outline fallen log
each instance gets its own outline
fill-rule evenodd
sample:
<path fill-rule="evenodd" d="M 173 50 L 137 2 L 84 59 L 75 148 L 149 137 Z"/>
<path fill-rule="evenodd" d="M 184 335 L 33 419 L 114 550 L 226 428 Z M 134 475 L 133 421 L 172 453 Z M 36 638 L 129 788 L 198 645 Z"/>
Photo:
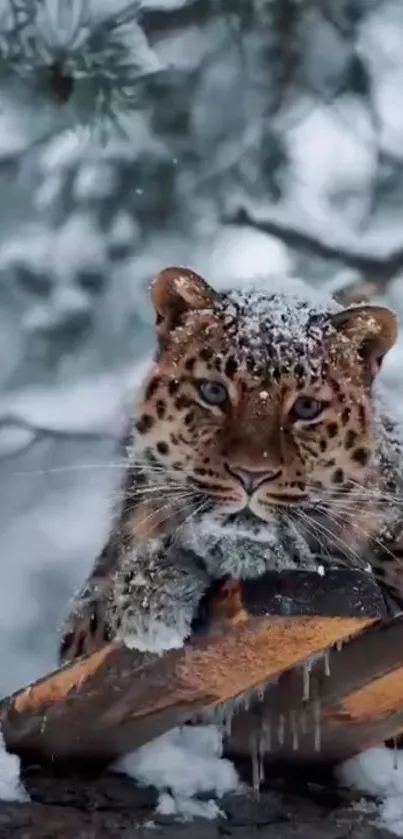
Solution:
<path fill-rule="evenodd" d="M 334 648 L 327 654 L 327 661 L 319 660 L 307 672 L 302 669 L 291 669 L 281 675 L 276 685 L 268 689 L 262 702 L 251 702 L 248 710 L 242 709 L 234 716 L 231 727 L 230 746 L 233 753 L 244 754 L 250 748 L 251 738 L 261 731 L 261 750 L 271 762 L 283 759 L 294 762 L 344 760 L 365 749 L 391 739 L 403 731 L 403 616 L 399 615 L 388 621 L 378 622 L 349 640 L 340 651 Z"/>
<path fill-rule="evenodd" d="M 172 727 L 210 712 L 237 696 L 268 682 L 313 654 L 363 630 L 384 614 L 383 600 L 370 575 L 335 570 L 324 577 L 295 571 L 284 575 L 268 574 L 257 581 L 227 582 L 216 588 L 206 601 L 193 636 L 183 649 L 170 651 L 161 656 L 136 653 L 117 643 L 108 644 L 91 655 L 69 664 L 4 700 L 0 705 L 0 723 L 8 748 L 24 757 L 40 761 L 61 761 L 71 759 L 108 761 L 149 741 Z"/>

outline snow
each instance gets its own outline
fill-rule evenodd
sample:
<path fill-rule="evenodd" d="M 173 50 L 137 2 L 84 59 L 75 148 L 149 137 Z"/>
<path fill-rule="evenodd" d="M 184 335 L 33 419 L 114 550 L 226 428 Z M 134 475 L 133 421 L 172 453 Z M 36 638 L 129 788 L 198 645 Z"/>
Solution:
<path fill-rule="evenodd" d="M 21 389 L 18 393 L 4 397 L 0 407 L 0 453 L 2 449 L 3 435 L 10 436 L 12 429 L 11 418 L 17 426 L 20 422 L 33 428 L 66 435 L 81 434 L 110 436 L 115 438 L 120 435 L 129 404 L 149 369 L 149 359 L 142 364 L 120 370 L 118 374 L 105 374 L 93 377 L 91 382 L 77 382 L 51 389 L 36 387 Z"/>
<path fill-rule="evenodd" d="M 397 836 L 403 836 L 403 755 L 401 751 L 396 751 L 383 747 L 375 747 L 349 760 L 340 766 L 338 770 L 338 776 L 341 784 L 373 797 L 379 800 L 377 822 Z"/>
<path fill-rule="evenodd" d="M 292 260 L 285 246 L 275 238 L 249 228 L 233 225 L 221 230 L 212 245 L 207 251 L 208 258 L 204 274 L 209 277 L 211 283 L 234 288 L 243 288 L 248 283 L 260 275 L 268 283 L 274 274 L 287 276 L 292 273 L 293 265 Z"/>
<path fill-rule="evenodd" d="M 15 755 L 11 754 L 6 750 L 3 736 L 0 730 L 0 801 L 12 801 L 27 802 L 29 798 L 20 780 L 20 763 L 19 758 Z"/>
<path fill-rule="evenodd" d="M 179 631 L 175 628 L 166 627 L 159 620 L 151 620 L 147 626 L 147 632 L 143 632 L 135 635 L 129 635 L 125 633 L 121 638 L 127 648 L 156 653 L 161 654 L 165 651 L 172 649 L 179 649 L 183 646 L 185 638 L 185 633 Z"/>
<path fill-rule="evenodd" d="M 396 97 L 403 83 L 403 67 L 401 59 L 401 50 L 400 32 L 403 22 L 403 11 L 401 3 L 385 3 L 381 8 L 375 8 L 365 21 L 362 27 L 359 45 L 360 52 L 365 58 L 373 73 L 373 95 L 378 115 L 382 125 L 381 142 L 383 147 L 401 158 L 403 127 L 403 119 L 400 109 L 395 108 Z"/>
<path fill-rule="evenodd" d="M 91 268 L 102 273 L 106 261 L 105 244 L 90 215 L 84 212 L 78 213 L 57 230 L 57 235 L 46 226 L 36 224 L 28 225 L 21 231 L 21 235 L 3 245 L 0 252 L 0 268 L 4 270 L 20 263 L 28 263 L 38 271 L 49 272 L 59 279 L 60 294 L 72 293 L 68 286 L 79 269 Z M 78 300 L 73 302 L 69 301 L 68 306 L 77 308 L 82 302 Z"/>
<path fill-rule="evenodd" d="M 355 219 L 366 199 L 365 187 L 373 172 L 375 150 L 371 141 L 371 126 L 368 118 L 355 102 L 343 102 L 335 112 L 316 110 L 290 133 L 289 138 L 290 148 L 295 168 L 299 175 L 288 196 L 288 202 L 300 199 L 301 187 L 314 195 L 318 213 L 326 213 L 326 221 L 338 213 L 337 205 L 333 210 L 332 205 L 334 194 L 349 193 L 348 205 L 344 207 L 344 221 L 347 225 Z M 304 221 L 310 223 L 310 208 L 306 208 L 306 212 Z M 350 128 L 353 120 L 354 129 Z"/>
<path fill-rule="evenodd" d="M 89 149 L 95 152 L 87 137 L 85 138 L 80 134 L 68 131 L 58 134 L 48 142 L 46 149 L 46 153 L 42 157 L 40 163 L 43 170 L 50 173 L 58 172 L 80 161 L 82 153 Z"/>
<path fill-rule="evenodd" d="M 135 752 L 120 759 L 115 765 L 115 771 L 124 772 L 142 784 L 154 786 L 160 793 L 156 812 L 166 815 L 173 815 L 188 820 L 194 817 L 213 819 L 220 815 L 219 799 L 225 794 L 234 793 L 241 787 L 235 768 L 231 762 L 222 757 L 222 737 L 218 728 L 213 725 L 199 725 L 173 729 Z"/>

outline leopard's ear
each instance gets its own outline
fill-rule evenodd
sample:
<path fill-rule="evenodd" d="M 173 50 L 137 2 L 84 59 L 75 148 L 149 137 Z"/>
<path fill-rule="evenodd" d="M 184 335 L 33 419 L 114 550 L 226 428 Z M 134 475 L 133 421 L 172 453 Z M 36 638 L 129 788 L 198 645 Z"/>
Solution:
<path fill-rule="evenodd" d="M 357 305 L 345 309 L 332 315 L 332 324 L 336 330 L 346 336 L 354 345 L 363 361 L 365 370 L 371 380 L 379 372 L 384 357 L 396 342 L 398 335 L 398 319 L 395 313 L 386 307 L 373 305 Z"/>
<path fill-rule="evenodd" d="M 186 313 L 192 310 L 198 310 L 210 308 L 216 293 L 203 278 L 188 268 L 174 267 L 169 267 L 160 272 L 151 284 L 151 297 L 156 313 L 156 322 L 158 334 L 162 338 L 166 337 L 171 331 L 181 324 Z"/>

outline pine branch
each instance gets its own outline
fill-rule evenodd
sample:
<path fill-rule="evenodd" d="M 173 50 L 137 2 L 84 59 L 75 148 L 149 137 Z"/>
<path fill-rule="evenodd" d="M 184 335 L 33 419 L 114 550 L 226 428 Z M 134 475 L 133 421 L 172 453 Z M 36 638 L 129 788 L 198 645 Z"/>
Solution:
<path fill-rule="evenodd" d="M 163 69 L 138 22 L 139 2 L 133 2 L 120 11 L 95 19 L 88 0 L 30 0 L 9 0 L 8 12 L 0 22 L 0 75 L 6 85 L 18 83 L 25 95 L 30 92 L 40 106 L 50 105 L 62 112 L 66 122 L 75 127 L 80 126 L 94 128 L 103 138 L 111 128 L 124 130 L 124 118 L 139 107 L 139 82 Z"/>

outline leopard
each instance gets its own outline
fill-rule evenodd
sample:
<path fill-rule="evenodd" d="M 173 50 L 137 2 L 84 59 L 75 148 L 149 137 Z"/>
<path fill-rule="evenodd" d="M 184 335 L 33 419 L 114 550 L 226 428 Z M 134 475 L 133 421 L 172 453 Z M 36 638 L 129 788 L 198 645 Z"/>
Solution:
<path fill-rule="evenodd" d="M 400 429 L 385 401 L 378 375 L 398 336 L 398 316 L 386 306 L 367 303 L 344 306 L 300 280 L 262 283 L 260 287 L 218 291 L 191 268 L 167 267 L 151 282 L 151 299 L 155 312 L 155 353 L 146 378 L 134 402 L 124 446 L 125 467 L 118 507 L 113 513 L 109 536 L 86 581 L 73 598 L 61 629 L 59 656 L 62 663 L 89 653 L 111 640 L 123 641 L 129 648 L 155 653 L 181 648 L 189 637 L 200 604 L 213 580 L 256 578 L 268 571 L 299 569 L 317 571 L 327 565 L 365 569 L 398 598 L 403 591 L 403 544 L 399 506 L 403 485 Z"/>

